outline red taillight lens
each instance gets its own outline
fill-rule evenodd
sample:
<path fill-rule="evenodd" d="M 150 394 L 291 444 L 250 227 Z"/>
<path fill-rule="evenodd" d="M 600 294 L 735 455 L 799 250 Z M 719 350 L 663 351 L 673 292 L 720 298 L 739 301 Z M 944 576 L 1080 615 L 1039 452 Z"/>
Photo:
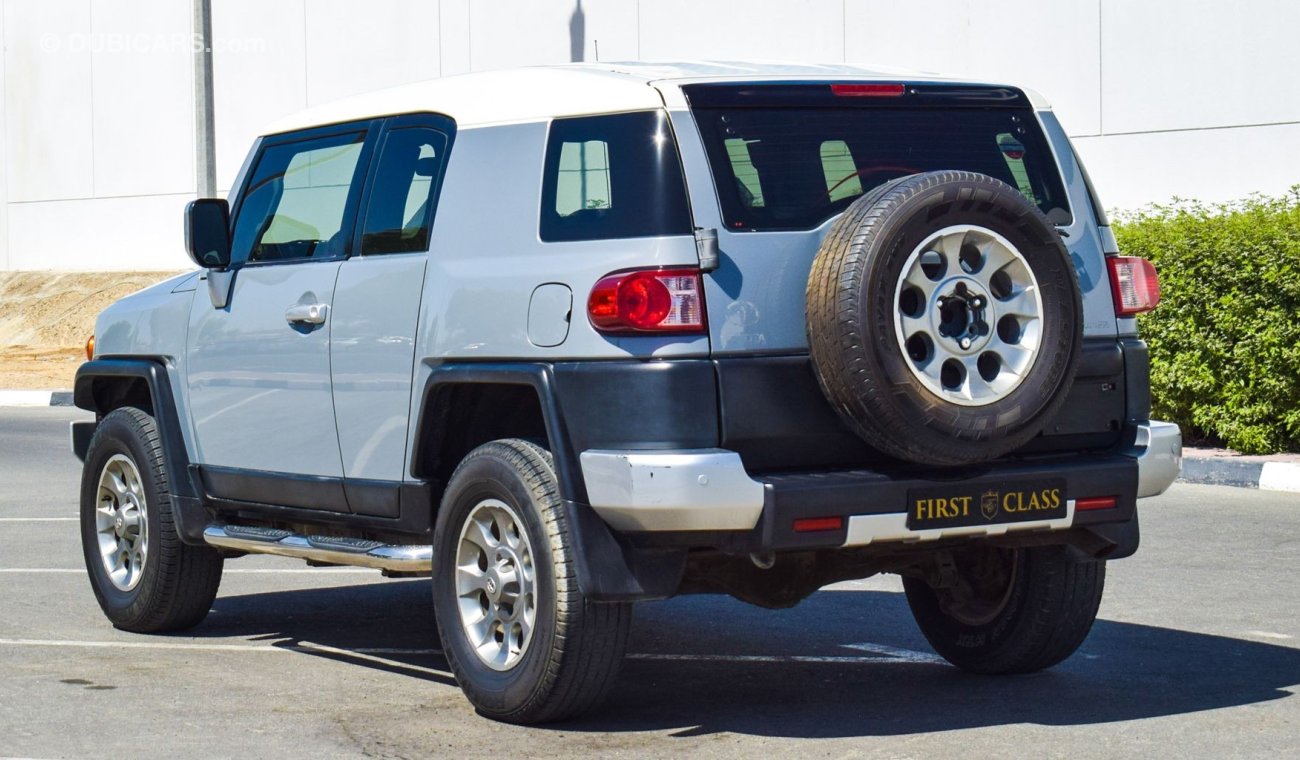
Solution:
<path fill-rule="evenodd" d="M 1095 497 L 1076 499 L 1075 506 L 1076 511 L 1087 511 L 1114 508 L 1117 503 L 1116 497 Z"/>
<path fill-rule="evenodd" d="M 1160 290 L 1156 270 L 1149 261 L 1136 257 L 1113 256 L 1107 258 L 1115 310 L 1117 316 L 1129 316 L 1152 310 L 1158 305 L 1160 298 Z"/>
<path fill-rule="evenodd" d="M 843 518 L 838 516 L 832 517 L 803 518 L 797 519 L 793 522 L 793 530 L 798 533 L 832 531 L 839 530 L 843 525 Z"/>
<path fill-rule="evenodd" d="M 588 302 L 589 320 L 598 330 L 608 333 L 665 332 L 684 333 L 701 332 L 704 328 L 704 308 L 700 272 L 695 269 L 662 269 L 616 273 L 602 278 L 592 289 Z"/>
<path fill-rule="evenodd" d="M 832 95 L 838 96 L 861 97 L 898 97 L 903 95 L 905 91 L 905 86 L 901 84 L 831 84 Z"/>

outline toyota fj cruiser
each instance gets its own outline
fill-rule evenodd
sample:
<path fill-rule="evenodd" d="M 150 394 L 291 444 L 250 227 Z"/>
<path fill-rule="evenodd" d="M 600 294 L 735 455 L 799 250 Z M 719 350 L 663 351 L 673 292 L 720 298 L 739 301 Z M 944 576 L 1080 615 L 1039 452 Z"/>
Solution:
<path fill-rule="evenodd" d="M 1165 491 L 1179 471 L 1179 429 L 1149 419 L 1148 360 L 1133 317 L 1158 302 L 1156 274 L 1146 261 L 1120 256 L 1099 202 L 1058 120 L 1038 95 L 1015 87 L 833 66 L 599 64 L 475 74 L 411 85 L 313 109 L 273 125 L 255 142 L 228 200 L 198 199 L 186 209 L 186 245 L 199 269 L 118 301 L 97 320 L 93 358 L 78 370 L 74 398 L 96 421 L 73 423 L 73 451 L 84 460 L 80 526 L 92 589 L 113 625 L 132 632 L 176 631 L 201 622 L 215 599 L 225 559 L 256 552 L 431 577 L 436 621 L 447 663 L 480 713 L 513 723 L 562 719 L 598 705 L 612 683 L 628 636 L 633 601 L 717 591 L 766 607 L 789 607 L 830 582 L 896 572 L 920 629 L 940 655 L 969 672 L 1014 673 L 1048 668 L 1076 651 L 1096 618 L 1107 563 L 1138 547 L 1137 499 Z"/>

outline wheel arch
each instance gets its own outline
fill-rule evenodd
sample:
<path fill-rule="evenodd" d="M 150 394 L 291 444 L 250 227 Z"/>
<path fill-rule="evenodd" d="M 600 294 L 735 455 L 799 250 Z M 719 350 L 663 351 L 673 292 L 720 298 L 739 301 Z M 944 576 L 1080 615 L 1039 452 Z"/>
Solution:
<path fill-rule="evenodd" d="M 534 439 L 551 450 L 560 493 L 574 533 L 576 574 L 580 588 L 595 601 L 625 601 L 667 598 L 676 592 L 685 564 L 685 550 L 649 550 L 632 546 L 615 534 L 587 504 L 587 494 L 574 444 L 562 412 L 553 366 L 545 363 L 461 363 L 436 366 L 426 381 L 419 401 L 410 469 L 413 477 L 434 483 L 431 522 L 435 520 L 447 479 L 465 454 L 482 444 L 502 438 Z M 474 419 L 475 410 L 504 402 L 507 413 L 502 417 Z"/>
<path fill-rule="evenodd" d="M 176 400 L 163 357 L 98 358 L 82 364 L 76 373 L 73 396 L 74 406 L 96 413 L 94 425 L 113 410 L 123 406 L 134 406 L 147 412 L 155 419 L 165 458 L 166 473 L 171 497 L 174 501 L 178 533 L 187 544 L 203 545 L 202 532 L 208 520 L 202 506 L 200 493 L 191 476 L 191 460 L 187 449 Z M 93 431 L 80 435 L 73 433 L 74 445 L 87 448 L 75 452 L 84 459 Z"/>
<path fill-rule="evenodd" d="M 441 365 L 433 370 L 424 386 L 416 422 L 410 474 L 415 478 L 432 480 L 443 486 L 461 459 L 474 448 L 491 440 L 513 437 L 540 440 L 553 454 L 562 499 L 581 502 L 586 500 L 586 490 L 554 389 L 555 381 L 551 365 L 526 363 L 468 363 Z M 486 416 L 480 413 L 490 408 L 493 414 Z"/>

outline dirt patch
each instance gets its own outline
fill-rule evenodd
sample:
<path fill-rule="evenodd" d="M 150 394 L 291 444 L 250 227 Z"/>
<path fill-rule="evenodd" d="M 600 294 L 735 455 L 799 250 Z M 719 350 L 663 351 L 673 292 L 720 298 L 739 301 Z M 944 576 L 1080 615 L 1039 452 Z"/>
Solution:
<path fill-rule="evenodd" d="M 115 300 L 177 274 L 173 272 L 92 273 L 0 272 L 0 388 L 33 389 L 70 389 L 76 369 L 84 359 L 84 343 L 92 332 L 98 314 Z"/>

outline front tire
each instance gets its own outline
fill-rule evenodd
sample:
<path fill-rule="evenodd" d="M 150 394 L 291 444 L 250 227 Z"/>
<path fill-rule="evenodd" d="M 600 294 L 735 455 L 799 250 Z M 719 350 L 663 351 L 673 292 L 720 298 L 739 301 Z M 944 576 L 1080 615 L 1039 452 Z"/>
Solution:
<path fill-rule="evenodd" d="M 80 518 L 83 553 L 92 589 L 103 611 L 115 627 L 132 632 L 153 633 L 184 630 L 204 620 L 218 591 L 224 560 L 214 549 L 184 544 L 177 533 L 160 437 L 154 419 L 140 408 L 124 407 L 112 411 L 100 422 L 89 445 L 82 477 Z"/>
<path fill-rule="evenodd" d="M 1064 545 L 1021 549 L 978 547 L 954 552 L 955 579 L 937 590 L 924 578 L 905 577 L 903 581 L 907 599 L 919 628 L 939 655 L 966 671 L 984 674 L 1030 673 L 1056 665 L 1074 653 L 1086 638 L 1096 618 L 1104 587 L 1105 561 L 1079 559 Z"/>
<path fill-rule="evenodd" d="M 446 658 L 468 700 L 484 716 L 512 723 L 531 724 L 567 719 L 588 711 L 603 701 L 613 683 L 622 660 L 631 623 L 631 604 L 593 602 L 584 595 L 575 577 L 574 537 L 558 488 L 551 452 L 531 442 L 506 438 L 477 447 L 460 463 L 448 484 L 435 526 L 433 588 L 435 615 Z"/>

